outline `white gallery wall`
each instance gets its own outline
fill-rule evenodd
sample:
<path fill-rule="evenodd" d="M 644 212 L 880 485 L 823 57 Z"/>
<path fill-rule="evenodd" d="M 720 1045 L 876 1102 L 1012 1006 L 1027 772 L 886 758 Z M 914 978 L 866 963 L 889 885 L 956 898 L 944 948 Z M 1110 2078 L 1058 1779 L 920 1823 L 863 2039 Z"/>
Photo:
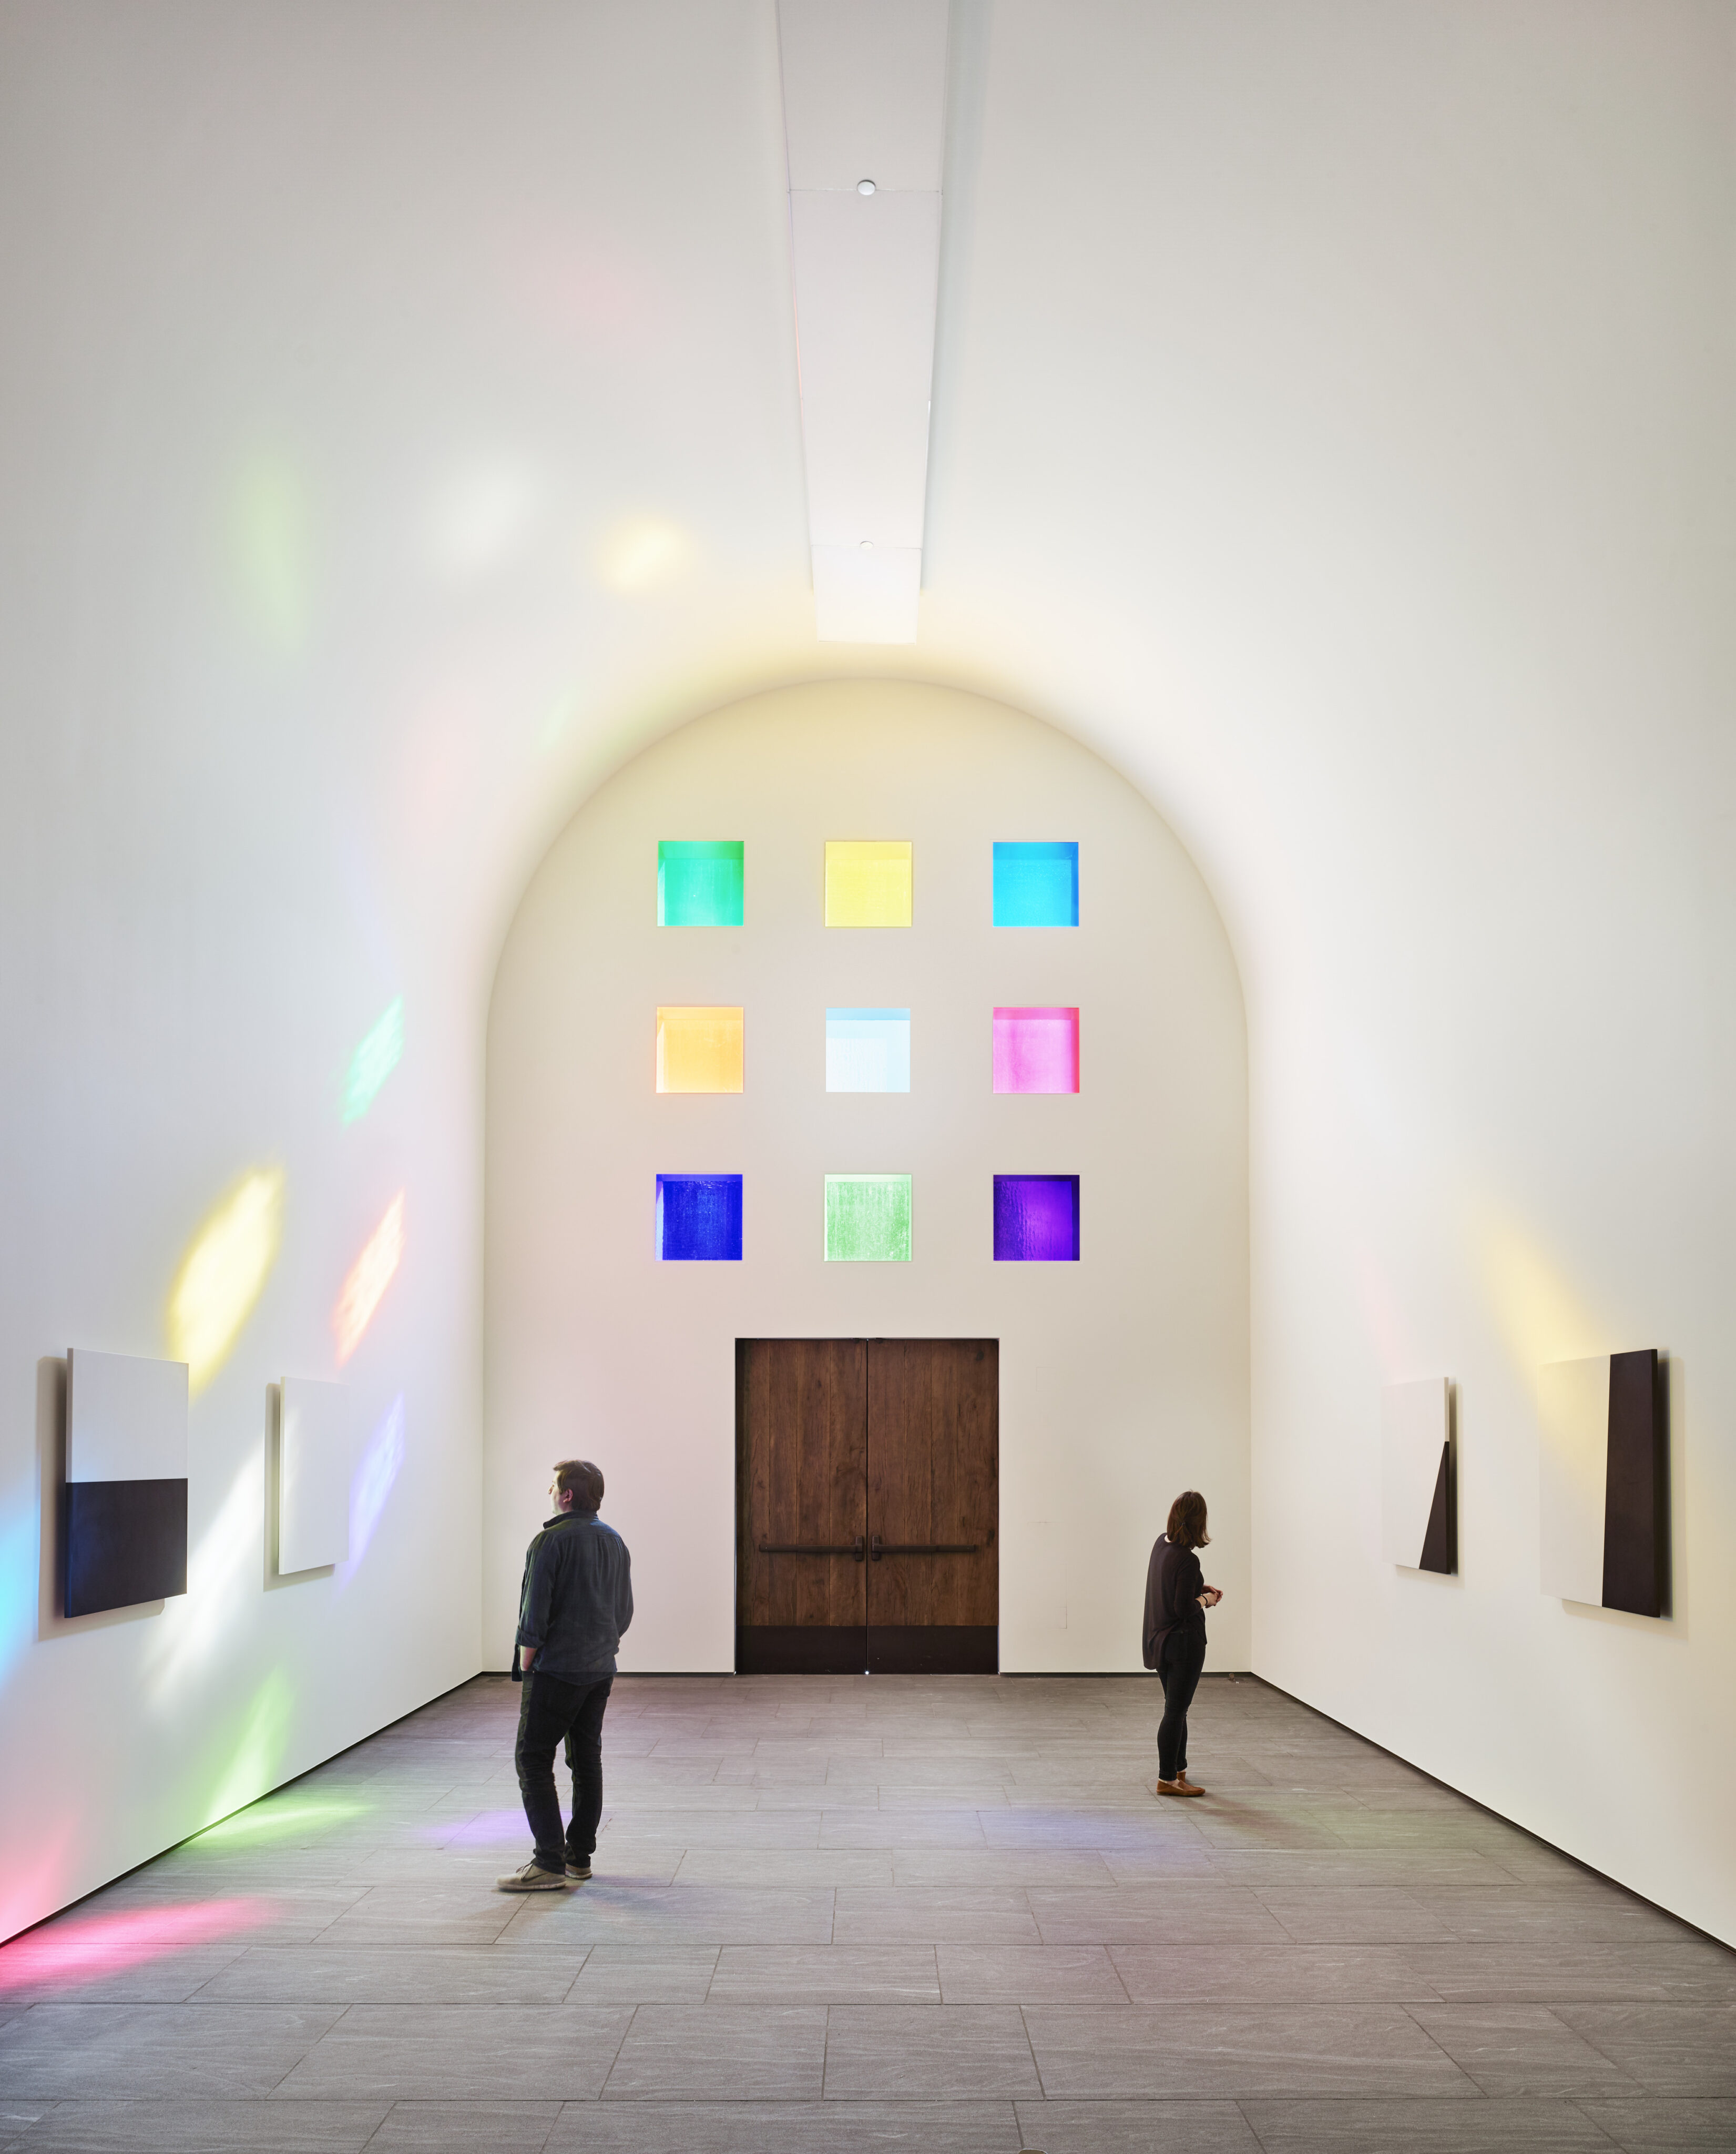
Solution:
<path fill-rule="evenodd" d="M 1245 1058 L 1240 984 L 1217 912 L 1190 861 L 1149 807 L 1093 756 L 1031 717 L 953 691 L 860 681 L 789 689 L 708 716 L 642 755 L 589 800 L 537 870 L 503 949 L 489 1030 L 485 1663 L 510 1665 L 524 1544 L 545 1514 L 550 1464 L 565 1455 L 594 1457 L 608 1483 L 603 1513 L 633 1551 L 637 1613 L 621 1654 L 626 1670 L 729 1670 L 735 1663 L 736 1340 L 765 1337 L 993 1337 L 1000 1339 L 1000 1667 L 1016 1672 L 1138 1669 L 1146 1559 L 1176 1493 L 1205 1489 L 1223 1542 L 1209 1666 L 1247 1665 Z M 826 840 L 888 837 L 913 842 L 914 918 L 909 928 L 829 929 L 822 922 Z M 745 1181 L 741 1263 L 657 1263 L 653 1248 L 657 1172 L 741 1172 Z M 741 1006 L 746 1050 L 741 1094 L 658 1095 L 653 1075 L 659 1005 Z M 824 1182 L 828 1171 L 910 1174 L 913 1254 L 909 1263 L 824 1261 Z M 1079 1008 L 1082 1080 L 1077 1095 L 995 1095 L 990 1023 L 995 1006 Z M 1080 1261 L 995 1263 L 991 1197 L 995 1172 L 1081 1176 Z M 744 840 L 746 919 L 741 929 L 657 926 L 659 839 Z M 1078 842 L 1081 924 L 1075 929 L 992 926 L 992 846 L 998 838 Z M 909 1008 L 912 1070 L 908 1094 L 826 1091 L 827 1008 Z"/>

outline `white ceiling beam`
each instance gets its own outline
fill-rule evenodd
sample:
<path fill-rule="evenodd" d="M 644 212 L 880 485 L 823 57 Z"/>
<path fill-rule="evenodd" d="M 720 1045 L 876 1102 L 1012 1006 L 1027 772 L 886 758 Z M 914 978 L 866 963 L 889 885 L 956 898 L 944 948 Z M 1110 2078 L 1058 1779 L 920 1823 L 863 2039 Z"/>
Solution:
<path fill-rule="evenodd" d="M 905 643 L 915 641 L 921 567 L 942 202 L 948 18 L 947 0 L 780 0 L 779 13 L 801 392 L 818 639 Z"/>

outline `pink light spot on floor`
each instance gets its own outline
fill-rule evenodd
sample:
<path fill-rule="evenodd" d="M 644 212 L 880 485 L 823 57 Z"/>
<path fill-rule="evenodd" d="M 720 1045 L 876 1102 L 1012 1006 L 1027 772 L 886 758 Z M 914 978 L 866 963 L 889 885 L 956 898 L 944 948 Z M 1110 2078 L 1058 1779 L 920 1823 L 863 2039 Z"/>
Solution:
<path fill-rule="evenodd" d="M 269 1901 L 235 1899 L 196 1902 L 84 1918 L 61 1918 L 0 1947 L 0 1993 L 49 1981 L 72 1984 L 99 1979 L 188 1948 L 237 1936 L 266 1921 L 275 1910 Z"/>

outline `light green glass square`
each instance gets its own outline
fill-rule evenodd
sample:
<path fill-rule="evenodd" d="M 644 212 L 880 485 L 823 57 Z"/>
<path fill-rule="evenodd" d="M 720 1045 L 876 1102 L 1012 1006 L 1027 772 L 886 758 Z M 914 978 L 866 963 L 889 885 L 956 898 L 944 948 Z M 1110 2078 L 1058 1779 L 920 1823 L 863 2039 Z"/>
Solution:
<path fill-rule="evenodd" d="M 658 856 L 658 921 L 659 926 L 739 926 L 744 920 L 745 841 L 680 841 L 659 840 Z"/>
<path fill-rule="evenodd" d="M 828 1175 L 826 1178 L 826 1217 L 825 1255 L 827 1261 L 907 1262 L 911 1258 L 911 1177 L 888 1175 Z"/>

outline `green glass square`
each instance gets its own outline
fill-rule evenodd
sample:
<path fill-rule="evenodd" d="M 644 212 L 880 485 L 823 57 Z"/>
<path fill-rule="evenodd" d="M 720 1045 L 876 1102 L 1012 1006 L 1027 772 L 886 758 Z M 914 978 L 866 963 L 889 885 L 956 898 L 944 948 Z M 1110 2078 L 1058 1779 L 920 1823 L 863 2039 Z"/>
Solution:
<path fill-rule="evenodd" d="M 909 1262 L 911 1228 L 911 1177 L 891 1175 L 828 1175 L 826 1178 L 826 1223 L 825 1256 L 827 1261 Z"/>
<path fill-rule="evenodd" d="M 658 922 L 659 926 L 740 926 L 744 918 L 745 845 L 743 841 L 659 841 L 658 850 Z"/>

